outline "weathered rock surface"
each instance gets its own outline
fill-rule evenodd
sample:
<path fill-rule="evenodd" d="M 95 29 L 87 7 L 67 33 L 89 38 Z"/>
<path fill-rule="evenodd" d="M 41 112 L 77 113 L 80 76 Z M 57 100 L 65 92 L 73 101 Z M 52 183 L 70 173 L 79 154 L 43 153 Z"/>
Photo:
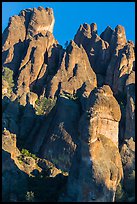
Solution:
<path fill-rule="evenodd" d="M 35 86 L 35 90 L 37 94 L 41 93 L 41 91 L 39 88 L 39 92 L 37 92 L 39 84 L 36 82 L 42 79 L 43 81 L 46 80 L 46 75 L 48 68 L 48 58 L 50 58 L 51 53 L 48 53 L 48 51 L 57 47 L 57 45 L 53 46 L 54 42 L 55 44 L 56 42 L 52 34 L 50 32 L 47 37 L 38 37 L 38 39 L 34 40 L 36 39 L 31 40 L 28 47 L 27 52 L 24 58 L 21 63 L 19 70 L 19 76 L 17 82 L 17 95 L 20 95 L 18 96 L 23 97 L 25 93 L 26 93 L 30 92 L 30 88 L 32 91 L 34 86 Z M 43 84 L 41 80 L 42 86 Z"/>
<path fill-rule="evenodd" d="M 110 54 L 108 49 L 109 47 L 109 46 L 108 42 L 101 39 L 97 34 L 97 26 L 94 22 L 90 25 L 85 23 L 86 24 L 81 25 L 77 32 L 77 33 L 74 38 L 74 41 L 79 45 L 81 44 L 85 50 L 88 56 L 91 66 L 95 72 L 95 73 L 104 75 L 106 72 L 107 67 L 107 63 L 110 58 Z"/>
<path fill-rule="evenodd" d="M 27 191 L 27 175 L 22 171 L 20 171 L 15 164 L 14 160 L 12 159 L 11 158 L 10 154 L 6 151 L 2 150 L 2 200 L 5 202 L 11 201 L 12 202 L 22 201 L 24 199 L 26 191 Z"/>
<path fill-rule="evenodd" d="M 121 159 L 118 148 L 118 122 L 120 119 L 120 109 L 118 104 L 114 97 L 112 92 L 109 86 L 105 85 L 103 87 L 97 90 L 91 92 L 91 96 L 89 97 L 88 112 L 84 113 L 80 120 L 79 126 L 80 136 L 80 144 L 77 151 L 70 170 L 70 174 L 68 179 L 67 190 L 67 195 L 63 198 L 62 196 L 61 200 L 70 201 L 74 201 L 78 202 L 80 201 L 97 202 L 101 201 L 103 202 L 114 201 L 115 197 L 116 188 L 118 184 L 123 176 L 123 171 L 122 166 Z"/>
<path fill-rule="evenodd" d="M 108 84 L 112 89 L 114 93 L 114 94 L 118 94 L 118 91 L 122 93 L 124 88 L 127 77 L 127 75 L 131 73 L 131 72 L 134 68 L 135 55 L 134 54 L 134 45 L 132 41 L 128 41 L 127 42 L 124 28 L 120 25 L 116 26 L 117 27 L 113 30 L 108 26 L 103 33 L 99 36 L 97 34 L 97 25 L 93 23 L 91 25 L 87 24 L 85 24 L 81 25 L 77 32 L 77 33 L 74 38 L 74 41 L 79 45 L 81 44 L 84 48 L 88 56 L 91 66 L 97 75 L 98 74 L 102 75 L 103 80 L 105 80 L 105 84 Z M 98 86 L 102 86 L 102 82 L 100 85 L 100 80 L 98 80 Z"/>
<path fill-rule="evenodd" d="M 88 116 L 90 119 L 90 124 L 88 124 L 88 126 L 89 134 L 93 137 L 88 139 L 95 140 L 98 134 L 104 135 L 113 141 L 116 146 L 118 147 L 118 127 L 121 116 L 120 108 L 117 101 L 116 100 L 113 95 L 113 93 L 111 89 L 108 85 L 104 85 L 104 86 L 98 89 L 94 89 L 91 93 L 89 97 L 87 108 L 88 112 Z M 82 125 L 81 127 L 81 131 L 83 129 Z M 87 112 L 83 114 L 87 115 Z"/>
<path fill-rule="evenodd" d="M 53 163 L 52 163 L 47 160 L 38 158 L 34 155 L 30 154 L 27 150 L 20 152 L 16 145 L 16 135 L 9 132 L 8 130 L 4 129 L 2 136 L 2 164 L 3 162 L 2 169 L 2 198 L 4 202 L 11 202 L 26 201 L 27 199 L 27 192 L 29 192 L 30 185 L 34 185 L 35 182 L 41 181 L 40 178 L 45 176 L 47 178 L 47 184 L 45 180 L 44 185 L 46 189 L 51 183 L 48 179 L 51 177 L 56 179 L 52 181 L 52 183 L 56 186 L 54 190 L 50 192 L 49 190 L 49 193 L 51 197 L 53 193 L 58 194 L 58 192 L 57 185 L 61 185 L 67 179 L 65 178 L 68 174 L 64 171 L 63 174 L 61 170 L 56 168 Z M 40 186 L 36 191 L 36 197 L 40 198 L 38 195 Z M 59 181 L 56 177 L 58 175 L 62 175 L 62 176 Z M 46 201 L 46 195 L 45 197 L 40 200 L 45 199 Z M 30 155 L 25 155 L 28 154 Z M 39 179 L 38 181 L 36 180 Z M 33 199 L 36 201 L 34 198 Z"/>
<path fill-rule="evenodd" d="M 48 8 L 44 9 L 43 7 L 39 6 L 38 9 L 34 8 L 31 16 L 30 22 L 28 26 L 27 34 L 27 38 L 29 38 L 29 36 L 32 36 L 33 37 L 38 34 L 46 35 L 47 31 L 53 32 L 54 23 L 55 21 L 53 11 L 51 8 Z"/>
<path fill-rule="evenodd" d="M 107 70 L 105 82 L 110 85 L 115 95 L 120 93 L 121 95 L 124 91 L 124 87 L 128 76 L 134 68 L 134 63 L 135 59 L 134 52 L 134 47 L 133 43 L 129 42 L 127 42 L 122 48 L 120 43 L 120 47 L 119 44 L 118 44 L 113 53 L 109 64 Z"/>
<path fill-rule="evenodd" d="M 122 160 L 124 174 L 124 178 L 122 186 L 127 201 L 130 202 L 134 202 L 135 200 L 135 71 L 132 71 L 128 76 L 125 86 L 126 97 L 127 101 L 125 109 L 125 133 L 123 137 L 123 144 L 121 144 L 121 150 L 120 152 Z"/>
<path fill-rule="evenodd" d="M 76 144 L 78 143 L 78 137 L 77 139 L 78 131 L 78 125 L 77 121 L 79 120 L 80 116 L 80 111 L 77 103 L 72 100 L 66 99 L 68 98 L 60 97 L 58 101 L 56 107 L 56 111 L 47 131 L 48 132 L 44 131 L 46 136 L 39 150 L 41 157 L 49 160 L 55 164 L 56 166 L 64 171 L 69 171 L 74 153 L 76 148 Z"/>
<path fill-rule="evenodd" d="M 132 137 L 135 142 L 135 73 L 133 70 L 128 77 L 128 78 L 126 82 L 126 88 L 127 96 L 126 113 L 126 122 L 125 137 L 126 139 L 130 139 Z"/>
<path fill-rule="evenodd" d="M 19 159 L 21 155 L 20 151 L 19 150 L 16 145 L 16 135 L 11 133 L 7 130 L 6 129 L 3 131 L 2 140 L 2 146 L 3 150 L 11 154 L 11 159 L 13 159 L 15 163 L 15 165 L 17 165 L 16 169 L 17 168 L 18 168 L 28 174 L 30 174 L 35 168 L 37 169 L 36 163 L 34 159 L 30 157 L 26 157 L 22 159 Z"/>
<path fill-rule="evenodd" d="M 120 153 L 122 161 L 124 174 L 123 187 L 124 193 L 125 191 L 126 197 L 128 202 L 135 202 L 135 143 L 132 137 L 130 139 L 126 139 L 121 149 Z"/>
<path fill-rule="evenodd" d="M 22 10 L 18 16 L 15 16 L 10 19 L 9 26 L 5 30 L 3 34 L 3 65 L 13 70 L 14 70 L 14 80 L 16 84 L 16 98 L 18 97 L 21 105 L 26 105 L 27 101 L 27 96 L 32 106 L 37 98 L 34 94 L 32 90 L 34 85 L 36 94 L 41 94 L 46 79 L 48 70 L 50 69 L 49 74 L 55 72 L 58 66 L 58 62 L 59 51 L 61 48 L 61 46 L 57 45 L 58 43 L 52 34 L 53 30 L 54 23 L 54 19 L 53 10 L 49 8 L 44 9 L 43 7 L 38 7 L 38 8 Z M 39 86 L 42 86 L 42 90 L 41 89 Z M 34 102 L 32 102 L 32 97 L 33 99 Z M 16 33 L 17 28 L 18 32 Z M 32 91 L 32 94 L 29 92 Z"/>
<path fill-rule="evenodd" d="M 74 41 L 71 41 L 66 50 L 64 53 L 60 66 L 60 67 L 57 73 L 53 78 L 50 83 L 50 86 L 48 92 L 49 92 L 48 96 L 51 97 L 55 96 L 58 93 L 59 94 L 67 93 L 73 95 L 77 94 L 78 90 L 79 91 L 81 96 L 82 94 L 86 97 L 88 97 L 91 91 L 92 90 L 97 86 L 96 81 L 96 76 L 92 69 L 88 60 L 88 58 L 85 51 L 81 46 L 79 47 L 76 45 Z"/>
<path fill-rule="evenodd" d="M 135 141 L 135 56 L 134 51 L 135 47 L 133 41 L 127 41 L 125 31 L 123 26 L 119 25 L 113 30 L 108 26 L 100 36 L 97 33 L 97 26 L 94 22 L 90 25 L 86 23 L 80 26 L 73 40 L 72 39 L 64 50 L 53 36 L 54 18 L 53 10 L 49 8 L 38 7 L 33 9 L 24 9 L 17 15 L 10 18 L 8 26 L 3 33 L 2 50 L 2 105 L 3 157 L 3 182 L 4 188 L 3 193 L 3 200 L 9 201 L 26 201 L 25 196 L 30 196 L 31 201 L 92 201 L 90 202 L 100 201 L 104 202 L 115 201 L 115 192 L 123 177 L 123 189 L 129 202 L 134 200 L 134 195 L 135 151 L 134 147 Z M 18 186 L 21 186 L 20 182 L 24 182 L 23 193 L 19 196 Z M 12 181 L 17 187 L 13 193 L 12 188 Z M 133 187 L 130 188 L 129 182 L 133 182 Z M 27 149 L 24 155 L 21 149 Z M 11 178 L 13 173 L 14 183 Z M 10 195 L 6 200 L 6 194 Z M 62 193 L 63 188 L 64 197 Z"/>

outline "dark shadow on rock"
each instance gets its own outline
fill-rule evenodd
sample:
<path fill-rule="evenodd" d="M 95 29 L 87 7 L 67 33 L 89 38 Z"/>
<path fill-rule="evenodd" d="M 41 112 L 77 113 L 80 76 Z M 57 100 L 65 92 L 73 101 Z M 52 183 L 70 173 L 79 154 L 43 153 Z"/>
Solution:
<path fill-rule="evenodd" d="M 12 161 L 10 154 L 7 152 L 6 151 L 2 150 L 2 201 L 5 202 L 10 202 L 25 201 L 25 196 L 28 190 L 28 180 L 29 176 L 18 168 L 15 163 L 13 159 Z"/>
<path fill-rule="evenodd" d="M 48 96 L 48 90 L 50 86 L 50 83 L 52 79 L 56 74 L 61 64 L 61 63 L 63 56 L 63 50 L 61 46 L 59 44 L 57 47 L 53 47 L 51 51 L 51 55 L 49 58 L 48 55 L 47 49 L 44 55 L 44 62 L 41 68 L 41 71 L 44 65 L 47 65 L 46 71 L 42 77 L 38 79 L 39 75 L 38 75 L 37 79 L 33 81 L 30 85 L 30 90 L 39 95 L 37 96 L 40 96 L 43 92 L 43 91 L 46 87 L 46 96 Z M 47 86 L 48 83 L 48 88 Z"/>
<path fill-rule="evenodd" d="M 8 26 L 7 26 L 4 31 L 2 35 L 2 45 L 3 47 L 7 39 L 9 33 L 8 28 Z"/>
<path fill-rule="evenodd" d="M 35 198 L 36 201 L 43 202 L 57 202 L 60 195 L 63 191 L 66 185 L 68 177 L 67 176 L 63 176 L 63 174 L 59 174 L 54 177 L 50 177 L 46 172 L 42 172 L 36 175 L 38 176 L 35 177 L 29 177 L 29 186 L 30 190 L 34 192 Z M 33 174 L 33 172 L 30 173 Z"/>
<path fill-rule="evenodd" d="M 56 105 L 48 117 L 49 117 L 49 122 L 48 126 L 45 119 L 45 123 L 43 123 L 43 128 L 41 125 L 41 129 L 38 135 L 37 136 L 40 140 L 40 138 L 45 132 L 45 137 L 39 149 L 39 155 L 43 158 L 47 159 L 55 164 L 56 167 L 66 171 L 68 170 L 71 164 L 71 160 L 73 156 L 75 148 L 75 145 L 79 143 L 78 123 L 80 116 L 80 112 L 79 108 L 80 108 L 78 104 L 72 100 L 64 98 L 65 97 L 59 97 Z"/>
<path fill-rule="evenodd" d="M 3 65 L 8 55 L 9 51 L 9 49 L 7 50 L 2 52 L 2 63 Z"/>
<path fill-rule="evenodd" d="M 36 115 L 35 111 L 33 107 L 33 106 L 28 103 L 24 106 L 20 105 L 18 101 L 17 100 L 13 101 L 12 101 L 7 97 L 5 96 L 2 101 L 2 129 L 3 131 L 5 127 L 8 130 L 12 133 L 16 134 L 17 142 L 17 147 L 20 148 L 26 148 L 29 150 L 31 150 L 31 146 L 29 145 L 27 145 L 27 141 L 29 138 L 28 136 L 30 135 L 32 130 L 35 129 L 37 123 L 41 124 L 42 120 L 43 122 L 46 116 Z M 32 139 L 33 141 L 33 138 Z"/>
<path fill-rule="evenodd" d="M 48 202 L 57 201 L 60 194 L 63 190 L 66 184 L 67 180 L 67 176 L 63 176 L 63 174 L 58 174 L 58 175 L 54 177 L 50 177 L 50 174 L 42 170 L 43 171 L 39 173 L 35 168 L 32 173 L 33 177 L 20 170 L 12 159 L 9 153 L 3 150 L 2 153 L 2 201 L 5 202 L 37 202 L 35 201 L 44 202 Z"/>
<path fill-rule="evenodd" d="M 17 100 L 12 102 L 8 97 L 4 97 L 2 101 L 2 129 L 6 128 L 8 130 L 12 133 L 16 134 L 17 142 L 17 147 L 20 149 L 25 149 L 39 157 L 43 158 L 43 150 L 45 153 L 46 147 L 50 149 L 53 146 L 54 156 L 58 158 L 58 153 L 60 154 L 63 150 L 63 148 L 66 148 L 68 158 L 73 156 L 69 150 L 70 146 L 65 140 L 65 134 L 73 144 L 77 144 L 79 140 L 78 126 L 78 122 L 80 117 L 80 107 L 75 101 L 68 99 L 62 98 L 58 98 L 56 104 L 50 112 L 46 115 L 36 115 L 35 111 L 32 105 L 27 102 L 26 106 L 20 105 Z M 56 140 L 55 143 L 51 144 L 52 138 L 55 133 L 59 139 Z M 50 158 L 45 158 L 50 161 L 54 163 Z"/>
<path fill-rule="evenodd" d="M 24 59 L 26 53 L 29 45 L 30 40 L 26 40 L 22 42 L 20 40 L 18 43 L 14 44 L 13 49 L 14 49 L 13 58 L 11 62 L 7 63 L 5 63 L 5 61 L 8 55 L 9 51 L 9 50 L 3 52 L 2 55 L 3 61 L 2 59 L 3 63 L 3 66 L 7 67 L 12 70 L 14 71 L 14 80 L 15 84 L 19 75 L 19 72 L 18 72 L 22 59 Z"/>
<path fill-rule="evenodd" d="M 127 92 L 131 94 L 129 95 L 132 96 L 134 101 L 135 101 L 135 84 L 133 83 L 131 84 L 130 84 L 126 86 L 126 90 L 125 90 L 122 92 L 119 91 L 115 96 L 115 97 L 119 104 L 121 111 L 121 118 L 119 124 L 119 137 L 118 135 L 119 141 L 119 146 L 120 150 L 122 145 L 123 145 L 125 139 L 126 123 L 126 114 L 127 98 Z M 127 79 L 127 76 L 126 77 Z"/>
<path fill-rule="evenodd" d="M 61 89 L 61 82 L 59 82 L 57 91 L 55 93 L 55 97 L 58 97 L 59 94 Z"/>

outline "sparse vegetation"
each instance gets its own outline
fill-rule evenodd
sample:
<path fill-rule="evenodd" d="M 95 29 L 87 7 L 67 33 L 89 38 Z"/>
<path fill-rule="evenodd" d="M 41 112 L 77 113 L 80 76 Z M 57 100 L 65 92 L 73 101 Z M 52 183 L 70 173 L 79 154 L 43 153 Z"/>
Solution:
<path fill-rule="evenodd" d="M 26 149 L 22 149 L 21 152 L 22 155 L 25 156 L 32 157 L 33 159 L 37 159 L 36 155 L 31 153 Z M 20 156 L 20 158 L 21 158 L 21 157 Z"/>
<path fill-rule="evenodd" d="M 55 105 L 56 103 L 56 98 L 54 99 L 44 97 L 40 97 L 42 98 L 36 100 L 35 105 L 36 113 L 37 115 L 41 115 L 48 114 L 52 109 Z"/>
<path fill-rule="evenodd" d="M 26 195 L 26 200 L 29 202 L 33 202 L 34 200 L 34 192 L 30 191 L 31 192 L 27 192 Z"/>
<path fill-rule="evenodd" d="M 3 67 L 2 76 L 2 78 L 3 84 L 5 80 L 8 84 L 7 91 L 9 94 L 12 92 L 12 88 L 14 87 L 13 75 L 13 71 L 7 67 Z"/>
<path fill-rule="evenodd" d="M 120 106 L 123 110 L 124 109 L 127 107 L 125 105 L 121 100 L 120 105 Z"/>

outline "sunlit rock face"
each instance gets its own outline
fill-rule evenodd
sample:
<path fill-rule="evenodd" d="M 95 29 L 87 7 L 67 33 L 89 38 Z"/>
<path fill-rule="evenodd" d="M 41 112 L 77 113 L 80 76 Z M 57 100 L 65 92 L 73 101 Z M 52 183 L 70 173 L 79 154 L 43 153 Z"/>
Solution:
<path fill-rule="evenodd" d="M 120 109 L 118 104 L 113 95 L 112 91 L 108 85 L 104 85 L 104 86 L 98 89 L 94 89 L 91 93 L 88 103 L 87 111 L 82 116 L 79 123 L 80 143 L 75 153 L 75 155 L 70 171 L 70 175 L 68 179 L 67 188 L 67 193 L 66 197 L 60 199 L 68 201 L 86 202 L 84 201 L 93 202 L 106 202 L 111 201 L 112 203 L 115 199 L 115 194 L 117 186 L 123 176 L 123 172 L 121 159 L 118 147 L 118 125 L 121 115 Z"/>
<path fill-rule="evenodd" d="M 24 182 L 27 188 L 24 193 L 28 191 L 28 185 L 25 177 L 22 176 L 22 172 L 29 175 L 34 170 L 43 170 L 47 180 L 52 182 L 51 188 L 45 177 L 38 176 L 40 180 L 45 183 L 42 186 L 40 181 L 35 194 L 37 201 L 52 201 L 55 196 L 55 201 L 66 201 L 111 202 L 116 201 L 117 197 L 116 188 L 123 182 L 123 188 L 127 196 L 128 201 L 135 199 L 134 184 L 131 188 L 130 182 L 135 183 L 135 70 L 135 47 L 133 42 L 127 40 L 124 26 L 118 25 L 113 29 L 109 26 L 99 36 L 96 23 L 89 24 L 85 23 L 80 26 L 73 40 L 65 44 L 65 48 L 62 47 L 54 37 L 53 32 L 55 20 L 53 10 L 49 8 L 40 7 L 36 8 L 30 8 L 22 10 L 19 15 L 15 15 L 10 18 L 7 28 L 3 31 L 2 48 L 2 102 L 3 160 L 3 170 L 4 200 L 13 201 L 23 201 L 18 190 L 23 192 L 22 188 L 17 188 Z M 33 157 L 28 157 L 28 151 L 24 158 L 21 148 L 31 151 Z M 16 186 L 15 191 L 10 193 L 13 185 Z M 40 169 L 37 166 L 40 160 L 41 165 Z M 50 179 L 55 176 L 60 173 L 59 177 Z M 37 196 L 39 191 L 41 194 L 38 200 Z M 12 168 L 15 173 L 12 178 Z M 31 189 L 35 188 L 35 185 L 31 185 Z M 64 184 L 64 175 L 67 175 Z M 18 176 L 18 168 L 21 174 Z M 65 194 L 62 194 L 62 187 Z M 49 170 L 55 173 L 49 173 Z M 11 154 L 9 156 L 6 151 Z M 23 157 L 24 160 L 19 160 Z M 47 165 L 46 163 L 54 165 Z"/>
<path fill-rule="evenodd" d="M 32 37 L 38 34 L 40 34 L 45 35 L 47 32 L 48 31 L 52 33 L 53 31 L 54 23 L 55 21 L 53 11 L 51 8 L 47 8 L 45 9 L 42 7 L 38 7 L 38 9 L 34 8 L 28 27 L 27 37 L 32 36 Z"/>

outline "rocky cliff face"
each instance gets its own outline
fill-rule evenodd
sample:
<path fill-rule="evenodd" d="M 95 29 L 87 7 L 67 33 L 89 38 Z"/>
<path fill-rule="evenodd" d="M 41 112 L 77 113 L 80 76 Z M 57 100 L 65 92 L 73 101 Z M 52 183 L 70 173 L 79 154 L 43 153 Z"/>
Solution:
<path fill-rule="evenodd" d="M 24 9 L 16 16 L 10 17 L 8 26 L 3 33 L 2 50 L 2 61 L 3 65 L 2 72 L 2 123 L 3 133 L 2 137 L 3 143 L 3 201 L 10 201 L 48 201 L 87 201 L 94 202 L 99 201 L 106 202 L 110 202 L 122 200 L 134 201 L 134 195 L 135 151 L 134 147 L 135 143 L 135 65 L 134 42 L 127 41 L 124 28 L 119 24 L 114 30 L 108 26 L 99 36 L 97 33 L 97 25 L 94 23 L 81 25 L 76 34 L 65 49 L 59 44 L 53 35 L 54 22 L 55 22 L 53 10 L 49 8 L 38 7 L 33 9 Z M 20 181 L 24 184 L 21 190 L 22 194 L 18 197 L 19 192 L 18 188 L 11 192 L 12 184 L 12 170 L 16 182 L 16 186 L 20 186 Z M 128 183 L 132 182 L 133 188 L 129 188 Z M 119 196 L 118 189 L 120 185 L 122 190 Z M 45 197 L 45 191 L 49 192 Z M 54 189 L 50 189 L 54 184 Z M 9 197 L 6 196 L 8 192 Z"/>
<path fill-rule="evenodd" d="M 104 202 L 109 201 L 114 201 L 116 189 L 117 185 L 121 179 L 123 175 L 121 160 L 118 148 L 118 138 L 116 137 L 118 134 L 118 122 L 120 119 L 120 109 L 118 104 L 114 97 L 112 92 L 109 86 L 105 85 L 102 88 L 92 91 L 89 100 L 88 108 L 81 118 L 79 125 L 80 139 L 80 144 L 77 151 L 79 155 L 75 158 L 68 180 L 68 184 L 67 189 L 68 197 L 72 201 L 81 201 L 96 202 L 100 201 Z"/>

